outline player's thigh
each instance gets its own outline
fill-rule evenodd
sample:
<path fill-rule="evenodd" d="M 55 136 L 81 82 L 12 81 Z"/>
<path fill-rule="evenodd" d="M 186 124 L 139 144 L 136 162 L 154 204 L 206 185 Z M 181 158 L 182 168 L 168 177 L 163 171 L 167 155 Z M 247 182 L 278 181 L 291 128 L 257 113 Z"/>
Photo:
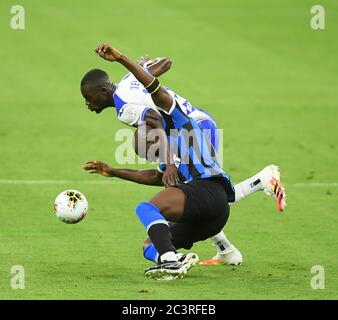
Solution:
<path fill-rule="evenodd" d="M 181 221 L 185 208 L 185 193 L 181 189 L 175 188 L 168 188 L 159 193 L 153 198 L 149 202 L 157 207 L 165 218 L 170 221 Z"/>

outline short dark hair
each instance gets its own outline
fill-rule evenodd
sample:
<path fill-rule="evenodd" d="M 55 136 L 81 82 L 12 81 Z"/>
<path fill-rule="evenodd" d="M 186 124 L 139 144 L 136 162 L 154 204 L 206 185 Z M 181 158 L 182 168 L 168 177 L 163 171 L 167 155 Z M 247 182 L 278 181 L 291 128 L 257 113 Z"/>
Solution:
<path fill-rule="evenodd" d="M 92 86 L 102 86 L 106 84 L 109 80 L 109 76 L 108 75 L 105 71 L 98 69 L 93 69 L 86 73 L 81 82 L 81 85 L 82 87 L 87 85 Z"/>

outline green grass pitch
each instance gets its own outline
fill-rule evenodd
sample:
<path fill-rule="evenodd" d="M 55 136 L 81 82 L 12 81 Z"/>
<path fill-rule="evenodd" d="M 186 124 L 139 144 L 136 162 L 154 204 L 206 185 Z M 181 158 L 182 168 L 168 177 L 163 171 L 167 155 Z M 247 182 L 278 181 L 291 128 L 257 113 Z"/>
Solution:
<path fill-rule="evenodd" d="M 338 299 L 338 238 L 337 234 L 338 216 L 338 143 L 338 67 L 337 58 L 338 4 L 332 0 L 320 1 L 326 11 L 326 29 L 314 31 L 310 26 L 312 1 L 277 0 L 268 2 L 263 0 L 157 1 L 59 1 L 26 0 L 21 3 L 26 9 L 25 30 L 11 30 L 10 25 L 10 7 L 18 3 L 9 0 L 0 2 L 0 109 L 0 299 Z M 170 56 L 174 62 L 172 69 L 161 81 L 213 114 L 224 131 L 224 167 L 236 183 L 271 163 L 280 165 L 289 200 L 285 214 L 277 213 L 275 203 L 262 193 L 256 194 L 233 207 L 225 232 L 244 255 L 244 263 L 240 268 L 196 266 L 184 280 L 165 283 L 152 281 L 144 277 L 143 272 L 150 264 L 142 258 L 141 247 L 145 233 L 134 212 L 135 206 L 141 201 L 150 199 L 159 189 L 113 180 L 110 185 L 98 183 L 105 178 L 87 175 L 81 168 L 85 160 L 98 159 L 114 164 L 114 153 L 118 143 L 114 139 L 115 130 L 125 127 L 115 119 L 114 110 L 108 110 L 98 116 L 87 111 L 79 91 L 79 82 L 85 72 L 94 66 L 108 70 L 113 80 L 117 81 L 126 73 L 122 66 L 101 61 L 91 51 L 101 42 L 111 43 L 135 59 L 146 53 L 152 56 Z M 53 216 L 53 201 L 58 193 L 69 188 L 80 189 L 89 199 L 90 211 L 85 220 L 76 225 L 65 225 Z M 25 270 L 25 290 L 10 289 L 12 265 L 22 265 Z M 311 267 L 319 264 L 325 268 L 325 290 L 311 289 Z M 216 250 L 209 240 L 195 245 L 193 249 L 202 259 L 211 258 Z M 41 184 L 45 180 L 58 182 Z M 77 181 L 71 185 L 62 181 Z M 88 184 L 88 179 L 99 184 Z"/>

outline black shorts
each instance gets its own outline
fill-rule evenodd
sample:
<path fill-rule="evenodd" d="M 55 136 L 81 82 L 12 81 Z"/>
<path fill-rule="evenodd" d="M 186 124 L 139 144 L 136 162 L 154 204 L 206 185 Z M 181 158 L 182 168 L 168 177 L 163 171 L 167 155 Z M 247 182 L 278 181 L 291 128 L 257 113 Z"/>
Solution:
<path fill-rule="evenodd" d="M 173 244 L 176 249 L 182 248 L 189 249 L 192 247 L 193 243 L 204 240 L 213 236 L 220 232 L 225 225 L 228 219 L 230 210 L 223 178 L 212 178 L 210 179 L 195 180 L 185 184 L 180 184 L 175 187 L 184 191 L 185 197 L 185 207 L 183 216 L 181 222 L 170 223 L 170 230 Z"/>

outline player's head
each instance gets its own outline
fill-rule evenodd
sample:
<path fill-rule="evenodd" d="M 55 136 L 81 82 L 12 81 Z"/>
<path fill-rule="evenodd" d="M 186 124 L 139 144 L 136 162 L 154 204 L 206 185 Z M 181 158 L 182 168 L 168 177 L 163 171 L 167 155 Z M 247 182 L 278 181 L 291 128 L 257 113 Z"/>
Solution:
<path fill-rule="evenodd" d="M 105 71 L 98 69 L 93 69 L 86 73 L 81 82 L 81 91 L 82 95 L 85 99 L 85 103 L 91 111 L 96 111 L 94 112 L 99 113 L 106 108 L 114 106 L 113 98 L 113 94 L 115 90 L 115 85 L 109 80 L 109 76 Z"/>

